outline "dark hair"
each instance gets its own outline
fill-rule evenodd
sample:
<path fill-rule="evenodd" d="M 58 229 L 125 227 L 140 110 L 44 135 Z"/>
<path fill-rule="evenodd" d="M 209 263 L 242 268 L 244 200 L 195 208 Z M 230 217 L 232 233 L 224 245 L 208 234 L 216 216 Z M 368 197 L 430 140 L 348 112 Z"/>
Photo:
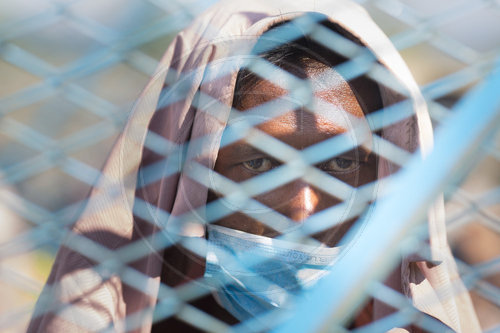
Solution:
<path fill-rule="evenodd" d="M 271 26 L 254 48 L 255 55 L 302 79 L 306 78 L 305 70 L 317 67 L 328 67 L 333 68 L 349 60 L 335 51 L 317 42 L 308 35 L 303 33 L 293 40 L 283 43 L 267 37 L 269 33 L 279 29 L 293 29 L 298 30 L 293 21 L 285 21 Z M 353 91 L 365 114 L 382 108 L 382 102 L 378 83 L 364 75 L 349 80 L 348 83 Z M 240 109 L 243 96 L 254 88 L 258 82 L 265 79 L 246 67 L 240 70 L 237 76 L 233 101 L 233 107 Z M 339 25 L 323 19 L 316 25 L 324 27 L 335 33 L 360 46 L 364 46 L 360 40 Z"/>

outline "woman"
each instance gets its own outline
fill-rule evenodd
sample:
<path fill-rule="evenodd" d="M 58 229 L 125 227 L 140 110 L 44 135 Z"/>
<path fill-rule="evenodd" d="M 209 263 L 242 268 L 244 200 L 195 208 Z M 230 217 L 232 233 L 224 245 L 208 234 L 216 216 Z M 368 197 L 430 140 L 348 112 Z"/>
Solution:
<path fill-rule="evenodd" d="M 288 307 L 288 295 L 299 292 L 315 282 L 335 260 L 343 236 L 361 214 L 369 218 L 369 204 L 376 193 L 376 181 L 393 173 L 398 166 L 387 159 L 375 141 L 379 136 L 407 151 L 428 151 L 432 144 L 432 134 L 425 104 L 406 66 L 386 37 L 361 9 L 347 1 L 316 1 L 305 4 L 294 1 L 266 3 L 259 1 L 222 1 L 198 18 L 189 28 L 179 34 L 168 49 L 155 76 L 139 100 L 104 169 L 102 178 L 94 189 L 83 217 L 76 223 L 60 251 L 28 331 L 70 331 L 111 329 L 121 331 L 186 330 L 202 323 L 198 308 L 229 324 L 265 315 L 269 309 Z M 454 330 L 468 332 L 479 330 L 467 292 L 444 298 L 439 292 L 443 286 L 459 281 L 454 266 L 439 264 L 450 257 L 443 226 L 442 207 L 437 204 L 429 214 L 430 258 L 406 257 L 385 283 L 410 298 L 416 308 Z M 348 326 L 359 327 L 395 312 L 380 300 L 373 299 Z M 405 116 L 371 134 L 370 114 L 398 102 Z M 304 261 L 282 259 L 292 250 L 309 258 L 319 252 L 326 261 L 316 265 L 302 277 L 297 273 Z M 305 161 L 315 167 L 308 167 L 297 154 L 324 142 L 330 145 Z M 373 68 L 386 73 L 379 84 L 364 74 Z M 260 251 L 256 258 L 249 256 L 245 243 Z M 270 243 L 273 255 L 261 255 L 264 243 Z M 181 308 L 177 299 L 190 300 L 192 305 Z M 240 270 L 249 269 L 251 278 L 244 281 Z M 337 45 L 343 54 L 331 51 L 328 45 Z M 357 62 L 343 62 L 348 56 L 356 56 Z M 205 287 L 215 284 L 212 296 Z M 235 254 L 238 260 L 227 259 L 227 254 Z M 418 333 L 418 326 L 404 328 Z M 304 240 L 298 236 L 306 234 L 313 236 Z M 242 261 L 246 267 L 232 267 Z M 340 206 L 340 214 L 331 208 Z M 320 213 L 330 214 L 322 220 Z"/>

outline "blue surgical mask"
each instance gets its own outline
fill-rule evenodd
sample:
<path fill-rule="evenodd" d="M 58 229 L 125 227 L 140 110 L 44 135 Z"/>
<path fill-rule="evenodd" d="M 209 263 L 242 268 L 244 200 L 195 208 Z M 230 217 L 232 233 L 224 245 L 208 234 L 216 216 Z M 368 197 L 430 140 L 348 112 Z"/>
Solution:
<path fill-rule="evenodd" d="M 320 245 L 307 245 L 255 235 L 236 230 L 214 225 L 209 225 L 205 277 L 214 289 L 213 293 L 217 302 L 235 317 L 241 321 L 258 316 L 270 310 L 289 307 L 295 295 L 309 288 L 330 271 L 328 267 L 334 263 L 340 251 L 340 247 L 330 248 Z"/>

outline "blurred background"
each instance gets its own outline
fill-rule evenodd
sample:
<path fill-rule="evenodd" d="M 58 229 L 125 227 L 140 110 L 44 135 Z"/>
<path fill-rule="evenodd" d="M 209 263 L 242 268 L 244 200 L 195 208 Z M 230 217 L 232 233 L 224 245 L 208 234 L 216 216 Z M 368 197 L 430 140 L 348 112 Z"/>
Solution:
<path fill-rule="evenodd" d="M 0 0 L 0 296 L 0 332 L 24 332 L 37 298 L 49 273 L 65 227 L 69 226 L 76 220 L 85 204 L 85 199 L 100 170 L 136 99 L 154 71 L 159 60 L 175 34 L 190 23 L 193 18 L 211 5 L 216 0 L 66 0 Z M 439 128 L 453 112 L 451 108 L 472 87 L 485 77 L 500 54 L 500 1 L 462 0 L 358 0 L 369 12 L 401 52 L 426 97 L 435 127 Z M 465 275 L 480 268 L 481 275 L 468 282 L 483 330 L 500 331 L 500 139 L 498 135 L 482 147 L 482 158 L 472 163 L 476 165 L 461 182 L 446 193 L 449 237 L 461 271 Z"/>

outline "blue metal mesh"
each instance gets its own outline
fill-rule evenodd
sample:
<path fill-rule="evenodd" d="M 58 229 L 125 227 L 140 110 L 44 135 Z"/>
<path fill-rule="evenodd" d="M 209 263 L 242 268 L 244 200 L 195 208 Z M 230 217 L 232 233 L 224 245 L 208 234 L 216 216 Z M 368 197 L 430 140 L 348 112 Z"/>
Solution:
<path fill-rule="evenodd" d="M 345 325 L 367 298 L 379 299 L 399 310 L 354 332 L 375 332 L 412 324 L 436 333 L 444 329 L 437 320 L 419 315 L 404 296 L 380 283 L 396 265 L 397 247 L 403 252 L 419 248 L 427 256 L 426 233 L 421 226 L 426 210 L 440 192 L 445 194 L 449 237 L 463 282 L 471 293 L 483 330 L 492 332 L 500 328 L 499 236 L 499 159 L 498 132 L 500 121 L 499 81 L 500 7 L 496 1 L 428 2 L 376 0 L 360 2 L 381 26 L 409 64 L 423 94 L 437 132 L 434 150 L 425 161 L 379 136 L 378 131 L 409 116 L 409 106 L 403 101 L 367 116 L 378 155 L 403 168 L 400 173 L 381 182 L 387 192 L 377 203 L 369 226 L 358 239 L 364 246 L 350 249 L 311 293 L 297 298 L 291 310 L 267 312 L 256 318 L 231 326 L 188 302 L 210 293 L 204 284 L 193 282 L 174 289 L 163 284 L 158 293 L 158 305 L 153 309 L 155 322 L 173 316 L 199 329 L 212 332 L 273 330 L 281 332 L 348 331 Z M 24 331 L 59 246 L 86 205 L 88 192 L 100 177 L 103 164 L 140 93 L 154 72 L 164 51 L 175 35 L 215 1 L 112 1 L 106 4 L 88 0 L 62 2 L 45 0 L 29 7 L 24 4 L 0 4 L 0 47 L 0 71 L 4 80 L 0 82 L 1 208 L 2 220 L 0 289 L 5 296 L 0 303 L 0 330 Z M 227 126 L 221 148 L 242 138 L 282 162 L 278 168 L 239 184 L 214 172 L 211 179 L 199 176 L 212 172 L 196 163 L 188 176 L 224 196 L 202 207 L 208 223 L 232 213 L 228 203 L 249 208 L 247 214 L 267 208 L 268 214 L 255 216 L 278 231 L 294 225 L 290 218 L 252 198 L 299 178 L 344 201 L 309 217 L 303 227 L 286 233 L 286 240 L 302 240 L 330 226 L 326 221 L 345 221 L 362 213 L 370 203 L 377 181 L 355 188 L 318 170 L 313 166 L 352 148 L 348 132 L 298 151 L 255 127 L 265 121 L 257 115 L 269 111 L 265 103 L 254 110 L 256 117 Z M 118 272 L 124 283 L 142 290 L 147 276 L 127 265 L 148 253 L 178 242 L 203 257 L 206 240 L 168 236 L 148 244 L 133 243 L 114 251 L 77 234 L 67 246 L 98 263 L 93 269 L 96 278 L 107 278 Z M 347 79 L 364 75 L 405 94 L 381 65 L 374 64 L 373 56 L 348 40 L 323 28 L 313 30 L 319 23 L 308 17 L 294 23 L 314 32 L 312 38 L 350 59 L 335 69 Z M 264 60 L 256 59 L 248 67 L 255 73 L 281 85 L 300 102 L 304 82 Z M 171 157 L 166 171 L 161 161 L 142 170 L 143 188 L 181 169 L 181 161 Z M 145 144 L 148 149 L 172 157 L 187 149 L 150 132 Z M 149 203 L 136 197 L 133 214 L 153 224 L 159 223 L 149 214 Z M 199 91 L 195 107 L 212 111 L 219 109 L 218 101 Z M 239 258 L 242 270 L 252 271 L 260 261 L 249 255 Z M 123 319 L 128 328 L 142 325 L 142 312 Z M 72 307 L 65 303 L 60 309 L 38 306 L 36 315 Z M 181 224 L 193 218 L 195 211 L 174 218 Z M 410 201 L 401 193 L 418 187 Z M 165 97 L 159 101 L 162 108 L 176 100 Z M 191 140 L 190 146 L 202 145 L 206 137 Z M 171 215 L 162 209 L 157 213 L 162 221 Z M 80 324 L 93 326 L 82 313 Z M 355 192 L 357 200 L 353 206 L 348 200 Z M 279 37 L 293 39 L 289 33 Z"/>

